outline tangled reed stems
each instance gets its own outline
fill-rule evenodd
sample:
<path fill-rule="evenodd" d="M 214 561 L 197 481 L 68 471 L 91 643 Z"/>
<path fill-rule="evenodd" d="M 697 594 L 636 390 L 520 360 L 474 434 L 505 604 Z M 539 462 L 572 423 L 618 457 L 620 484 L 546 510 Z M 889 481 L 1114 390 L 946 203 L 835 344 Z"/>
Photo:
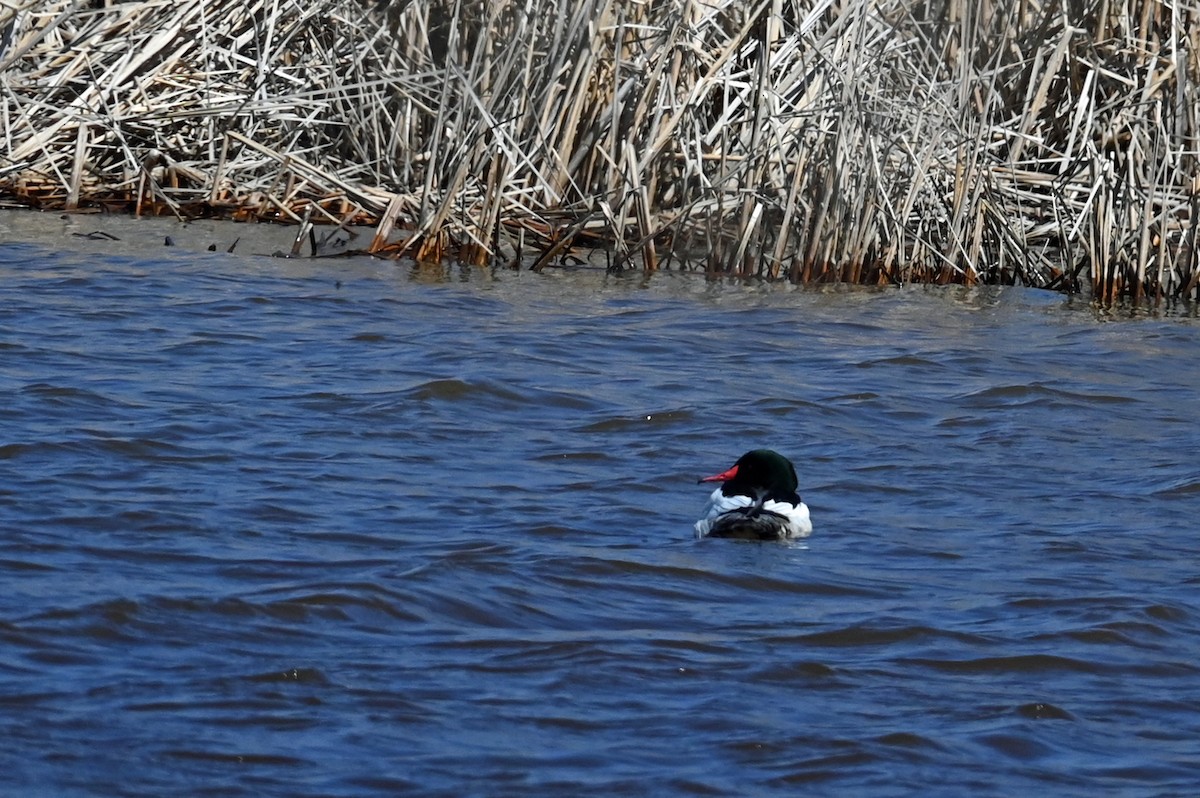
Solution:
<path fill-rule="evenodd" d="M 350 0 L 18 0 L 0 8 L 0 189 L 10 202 L 57 208 L 110 205 L 144 212 L 377 225 L 372 251 L 421 259 L 459 258 L 474 263 L 531 261 L 537 270 L 583 247 L 606 249 L 613 268 L 703 268 L 712 273 L 787 277 L 795 281 L 1013 283 L 1070 290 L 1087 281 L 1098 298 L 1197 297 L 1196 228 L 1198 177 L 1200 10 L 1165 0 L 528 0 L 393 0 L 369 6 Z"/>

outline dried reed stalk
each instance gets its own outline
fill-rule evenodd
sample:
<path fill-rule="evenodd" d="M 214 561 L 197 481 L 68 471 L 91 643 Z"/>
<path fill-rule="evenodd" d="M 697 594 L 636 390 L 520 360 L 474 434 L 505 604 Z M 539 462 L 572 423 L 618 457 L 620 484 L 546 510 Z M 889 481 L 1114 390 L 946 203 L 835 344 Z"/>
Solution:
<path fill-rule="evenodd" d="M 614 266 L 703 268 L 714 274 L 786 276 L 795 281 L 1013 283 L 1071 290 L 1086 282 L 1099 299 L 1196 297 L 1200 278 L 1195 251 L 1200 123 L 1200 10 L 1160 0 L 992 0 L 670 0 L 656 4 L 623 0 L 405 0 L 364 5 L 354 0 L 138 0 L 85 4 L 74 0 L 19 0 L 0 9 L 0 192 L 26 203 L 52 207 L 107 205 L 187 216 L 208 213 L 251 219 L 378 224 L 372 252 L 514 264 L 531 249 L 538 269 L 582 246 L 611 250 Z"/>

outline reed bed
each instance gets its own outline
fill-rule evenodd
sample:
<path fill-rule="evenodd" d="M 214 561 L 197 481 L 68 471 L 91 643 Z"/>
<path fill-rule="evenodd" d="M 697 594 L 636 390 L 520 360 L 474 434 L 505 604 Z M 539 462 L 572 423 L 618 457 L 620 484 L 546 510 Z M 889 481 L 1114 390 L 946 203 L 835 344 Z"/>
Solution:
<path fill-rule="evenodd" d="M 1197 297 L 1196 241 L 1200 11 L 1175 1 L 1062 0 L 572 0 L 409 0 L 369 4 L 343 0 L 20 0 L 0 8 L 0 190 L 12 201 L 57 209 L 107 206 L 149 213 L 376 226 L 370 250 L 381 255 L 545 266 L 598 251 L 613 269 L 701 268 L 711 273 L 857 283 L 1011 283 L 1069 290 L 1088 284 L 1099 299 Z"/>

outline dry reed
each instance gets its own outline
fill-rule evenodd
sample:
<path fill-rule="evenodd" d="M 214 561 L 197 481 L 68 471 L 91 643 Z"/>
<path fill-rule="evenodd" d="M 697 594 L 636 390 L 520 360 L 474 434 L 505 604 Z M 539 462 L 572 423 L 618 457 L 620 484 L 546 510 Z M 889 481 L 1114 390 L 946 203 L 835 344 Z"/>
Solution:
<path fill-rule="evenodd" d="M 0 10 L 0 192 L 19 203 L 68 208 L 107 205 L 145 212 L 378 226 L 371 250 L 393 256 L 549 265 L 584 247 L 606 250 L 613 268 L 703 268 L 713 273 L 786 277 L 796 281 L 1010 283 L 1071 290 L 1086 282 L 1100 299 L 1197 297 L 1200 273 L 1195 254 L 1200 122 L 1200 11 L 1176 2 L 1101 0 L 803 0 L 532 0 L 526 3 L 428 0 L 363 5 L 352 0 L 20 0 Z"/>

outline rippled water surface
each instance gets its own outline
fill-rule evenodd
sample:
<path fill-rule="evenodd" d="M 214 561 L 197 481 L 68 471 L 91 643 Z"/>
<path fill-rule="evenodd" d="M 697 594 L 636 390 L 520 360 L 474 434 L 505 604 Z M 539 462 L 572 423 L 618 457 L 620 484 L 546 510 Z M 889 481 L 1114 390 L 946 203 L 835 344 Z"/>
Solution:
<path fill-rule="evenodd" d="M 174 248 L 137 252 L 117 242 L 11 243 L 0 244 L 0 741 L 3 794 L 292 796 L 835 795 L 1195 795 L 1200 787 L 1200 452 L 1198 322 L 1180 317 L 1108 319 L 1077 300 L 1022 289 L 839 291 L 707 282 L 699 274 L 613 277 L 589 270 L 541 274 L 410 267 L 360 259 L 293 261 Z M 770 446 L 794 458 L 817 530 L 802 546 L 694 540 L 691 528 L 709 489 L 694 483 L 753 447 Z"/>

